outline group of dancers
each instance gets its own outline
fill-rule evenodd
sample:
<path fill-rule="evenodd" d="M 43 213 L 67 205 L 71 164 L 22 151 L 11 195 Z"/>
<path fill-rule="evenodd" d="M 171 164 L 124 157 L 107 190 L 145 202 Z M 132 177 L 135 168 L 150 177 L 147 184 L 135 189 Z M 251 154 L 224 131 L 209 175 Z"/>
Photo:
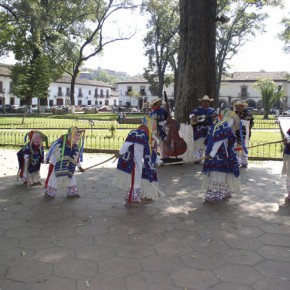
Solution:
<path fill-rule="evenodd" d="M 191 112 L 189 118 L 193 133 L 194 159 L 195 163 L 201 163 L 203 176 L 201 189 L 205 195 L 204 202 L 217 202 L 229 199 L 234 192 L 238 193 L 241 189 L 240 182 L 240 168 L 248 167 L 248 154 L 247 149 L 254 121 L 252 114 L 246 109 L 247 103 L 238 100 L 234 105 L 234 110 L 222 108 L 216 110 L 210 106 L 214 100 L 205 95 L 200 101 L 200 106 Z M 164 157 L 162 142 L 166 136 L 166 124 L 169 114 L 162 106 L 162 98 L 157 98 L 151 102 L 151 113 L 142 119 L 142 124 L 136 129 L 130 131 L 123 145 L 116 156 L 118 158 L 116 174 L 114 174 L 113 184 L 126 190 L 125 197 L 125 204 L 129 206 L 153 202 L 162 193 L 158 188 L 157 165 L 162 165 Z M 81 172 L 85 172 L 81 165 L 83 155 L 85 131 L 76 127 L 68 128 L 68 132 L 53 142 L 45 157 L 44 143 L 47 143 L 47 138 L 41 131 L 31 131 L 25 135 L 26 143 L 17 154 L 19 163 L 19 170 L 18 175 L 28 187 L 37 185 L 41 185 L 40 173 L 40 167 L 43 162 L 50 163 L 45 185 L 44 198 L 53 199 L 59 189 L 65 187 L 67 198 L 80 197 L 74 173 L 77 167 Z M 283 172 L 287 175 L 286 188 L 290 200 L 290 128 L 285 139 L 284 161 Z"/>

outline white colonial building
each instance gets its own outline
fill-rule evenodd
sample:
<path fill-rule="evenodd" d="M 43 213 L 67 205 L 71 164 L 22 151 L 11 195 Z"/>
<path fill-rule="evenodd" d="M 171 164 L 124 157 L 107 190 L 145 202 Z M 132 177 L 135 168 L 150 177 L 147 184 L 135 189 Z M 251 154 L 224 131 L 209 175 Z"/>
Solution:
<path fill-rule="evenodd" d="M 84 105 L 101 106 L 105 105 L 127 107 L 135 107 L 141 110 L 147 107 L 150 102 L 158 96 L 152 95 L 148 81 L 141 77 L 136 78 L 131 78 L 126 81 L 118 82 L 116 92 L 112 89 L 111 85 L 99 81 L 83 79 L 77 79 L 75 85 L 75 104 L 80 106 Z M 247 102 L 248 106 L 259 109 L 263 107 L 260 91 L 256 89 L 254 85 L 257 80 L 268 78 L 273 80 L 283 90 L 284 95 L 280 102 L 277 102 L 276 107 L 285 110 L 290 107 L 290 80 L 289 73 L 285 72 L 235 72 L 223 78 L 221 85 L 220 92 L 219 103 L 224 103 L 226 107 L 231 106 L 237 100 L 242 100 Z M 49 93 L 47 97 L 47 106 L 65 106 L 70 104 L 69 96 L 70 90 L 70 77 L 63 77 L 51 83 L 49 89 Z M 23 105 L 23 100 L 12 94 L 12 82 L 10 76 L 10 72 L 9 65 L 0 65 L 0 104 Z M 168 99 L 172 106 L 174 101 L 173 84 L 164 89 L 167 93 Z M 37 105 L 38 101 L 37 97 L 32 99 L 32 105 Z"/>
<path fill-rule="evenodd" d="M 138 78 L 131 78 L 126 81 L 116 83 L 118 96 L 118 105 L 122 107 L 135 107 L 139 109 L 146 108 L 151 101 L 157 97 L 157 95 L 153 95 L 150 90 L 150 85 L 146 79 L 140 77 Z M 165 88 L 168 99 L 169 102 L 173 101 L 174 97 L 173 92 L 173 85 L 169 85 L 171 86 Z"/>
<path fill-rule="evenodd" d="M 101 106 L 105 105 L 114 106 L 118 105 L 118 97 L 112 89 L 111 85 L 105 83 L 100 81 L 80 79 L 77 79 L 75 85 L 75 104 L 80 106 L 84 105 Z M 65 106 L 70 104 L 69 96 L 70 90 L 70 77 L 63 77 L 51 83 L 49 87 L 49 92 L 47 98 L 47 106 Z M 24 105 L 23 101 L 12 93 L 12 81 L 10 77 L 10 65 L 0 65 L 0 104 L 20 105 Z M 35 96 L 32 100 L 32 105 L 38 105 L 38 98 Z"/>
<path fill-rule="evenodd" d="M 229 106 L 233 105 L 236 100 L 242 100 L 248 103 L 249 107 L 260 109 L 263 107 L 262 98 L 260 91 L 254 86 L 256 81 L 259 79 L 270 79 L 274 81 L 277 86 L 281 87 L 284 93 L 284 95 L 280 102 L 277 103 L 276 106 L 284 110 L 290 106 L 290 77 L 289 73 L 285 72 L 235 72 L 224 77 L 221 84 L 219 102 L 224 104 L 229 107 Z"/>

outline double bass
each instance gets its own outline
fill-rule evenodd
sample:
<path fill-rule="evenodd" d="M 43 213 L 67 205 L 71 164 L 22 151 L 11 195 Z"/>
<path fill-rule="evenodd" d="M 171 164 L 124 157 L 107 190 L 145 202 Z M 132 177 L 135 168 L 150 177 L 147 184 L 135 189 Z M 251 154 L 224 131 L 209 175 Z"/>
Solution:
<path fill-rule="evenodd" d="M 168 100 L 166 92 L 164 90 L 164 99 L 166 103 L 166 105 L 167 111 L 169 116 L 167 122 L 167 134 L 164 140 L 163 141 L 163 151 L 165 155 L 170 156 L 174 156 L 177 158 L 178 155 L 181 155 L 185 153 L 187 149 L 187 145 L 185 141 L 179 136 L 180 125 L 176 120 L 172 118 L 170 114 Z"/>

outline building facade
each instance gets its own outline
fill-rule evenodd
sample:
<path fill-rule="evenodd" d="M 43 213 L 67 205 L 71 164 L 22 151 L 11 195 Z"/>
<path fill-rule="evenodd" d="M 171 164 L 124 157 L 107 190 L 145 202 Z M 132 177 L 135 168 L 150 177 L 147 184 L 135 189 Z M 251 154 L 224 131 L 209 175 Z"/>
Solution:
<path fill-rule="evenodd" d="M 77 79 L 75 85 L 75 105 L 82 106 L 84 105 L 99 106 L 107 105 L 112 106 L 117 106 L 118 102 L 118 97 L 112 89 L 111 85 L 99 81 L 82 79 Z M 65 76 L 50 84 L 47 99 L 47 106 L 66 106 L 70 105 L 70 77 L 65 77 Z M 0 65 L 0 104 L 20 105 L 24 105 L 24 101 L 19 98 L 12 93 L 12 81 L 10 77 L 10 65 Z M 32 100 L 32 105 L 38 105 L 38 98 L 34 97 Z"/>
<path fill-rule="evenodd" d="M 290 82 L 289 73 L 285 72 L 235 72 L 223 78 L 221 85 L 220 92 L 219 103 L 224 103 L 225 107 L 229 107 L 234 104 L 237 100 L 241 100 L 248 103 L 248 106 L 254 108 L 259 109 L 263 108 L 263 103 L 261 94 L 259 90 L 255 86 L 256 81 L 260 79 L 270 79 L 274 81 L 276 85 L 282 89 L 284 93 L 284 95 L 281 100 L 277 102 L 274 106 L 283 110 L 289 109 L 290 99 Z"/>
<path fill-rule="evenodd" d="M 150 85 L 146 79 L 140 77 L 137 79 L 131 78 L 126 81 L 116 83 L 117 88 L 118 100 L 118 105 L 121 107 L 133 107 L 137 108 L 141 110 L 148 107 L 150 103 L 153 99 L 157 98 L 157 94 L 152 93 L 150 89 Z M 167 91 L 166 92 L 168 97 L 168 102 L 172 102 L 174 98 L 173 89 L 173 84 L 163 90 Z"/>
<path fill-rule="evenodd" d="M 131 78 L 126 81 L 118 82 L 115 91 L 111 86 L 100 81 L 90 80 L 81 78 L 76 80 L 75 87 L 75 105 L 81 106 L 86 105 L 98 106 L 98 107 L 106 105 L 115 107 L 119 106 L 128 108 L 132 106 L 141 110 L 148 107 L 151 101 L 158 96 L 151 93 L 149 81 L 141 77 L 137 78 Z M 259 90 L 255 88 L 255 84 L 258 79 L 272 79 L 278 87 L 279 85 L 285 94 L 274 106 L 284 111 L 290 108 L 290 80 L 289 73 L 285 72 L 235 72 L 224 77 L 222 81 L 220 90 L 219 103 L 224 103 L 225 107 L 231 107 L 238 99 L 247 102 L 249 107 L 260 109 L 263 108 L 262 96 Z M 66 106 L 70 105 L 70 78 L 65 76 L 50 84 L 47 99 L 47 106 Z M 24 105 L 24 101 L 20 99 L 12 93 L 12 81 L 10 77 L 10 65 L 0 65 L 0 105 L 4 104 L 17 105 Z M 170 106 L 174 107 L 174 94 L 173 83 L 164 89 L 167 93 L 168 99 Z M 38 105 L 38 97 L 32 98 L 32 105 Z"/>

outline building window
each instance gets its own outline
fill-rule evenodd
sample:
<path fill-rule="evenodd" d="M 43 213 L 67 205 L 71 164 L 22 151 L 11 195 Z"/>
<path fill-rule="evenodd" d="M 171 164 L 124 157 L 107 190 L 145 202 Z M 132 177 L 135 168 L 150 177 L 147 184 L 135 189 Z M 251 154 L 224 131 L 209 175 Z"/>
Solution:
<path fill-rule="evenodd" d="M 98 88 L 96 88 L 95 91 L 95 95 L 94 96 L 95 98 L 99 97 L 98 92 Z"/>
<path fill-rule="evenodd" d="M 129 96 L 132 91 L 132 86 L 127 86 L 127 88 L 126 95 Z"/>
<path fill-rule="evenodd" d="M 107 100 L 105 100 L 105 105 L 109 105 L 109 101 Z"/>
<path fill-rule="evenodd" d="M 241 89 L 241 97 L 247 97 L 248 93 L 248 87 L 246 86 L 242 86 Z"/>
<path fill-rule="evenodd" d="M 67 87 L 66 90 L 66 96 L 70 96 L 70 88 Z"/>
<path fill-rule="evenodd" d="M 79 90 L 78 97 L 82 97 L 82 89 L 80 87 Z"/>
<path fill-rule="evenodd" d="M 106 90 L 106 97 L 109 97 L 109 90 Z"/>
<path fill-rule="evenodd" d="M 58 87 L 58 96 L 62 96 L 62 88 L 60 87 Z"/>
<path fill-rule="evenodd" d="M 103 98 L 104 96 L 103 89 L 101 89 L 100 92 L 100 97 Z"/>
<path fill-rule="evenodd" d="M 9 92 L 11 95 L 13 87 L 13 82 L 10 82 L 9 85 Z"/>
<path fill-rule="evenodd" d="M 3 83 L 4 82 L 0 81 L 0 93 L 1 93 L 5 92 L 3 90 Z"/>
<path fill-rule="evenodd" d="M 141 86 L 140 88 L 140 92 L 141 96 L 145 96 L 146 95 L 145 86 Z"/>
<path fill-rule="evenodd" d="M 88 95 L 91 95 L 91 90 L 89 90 L 88 93 Z"/>

